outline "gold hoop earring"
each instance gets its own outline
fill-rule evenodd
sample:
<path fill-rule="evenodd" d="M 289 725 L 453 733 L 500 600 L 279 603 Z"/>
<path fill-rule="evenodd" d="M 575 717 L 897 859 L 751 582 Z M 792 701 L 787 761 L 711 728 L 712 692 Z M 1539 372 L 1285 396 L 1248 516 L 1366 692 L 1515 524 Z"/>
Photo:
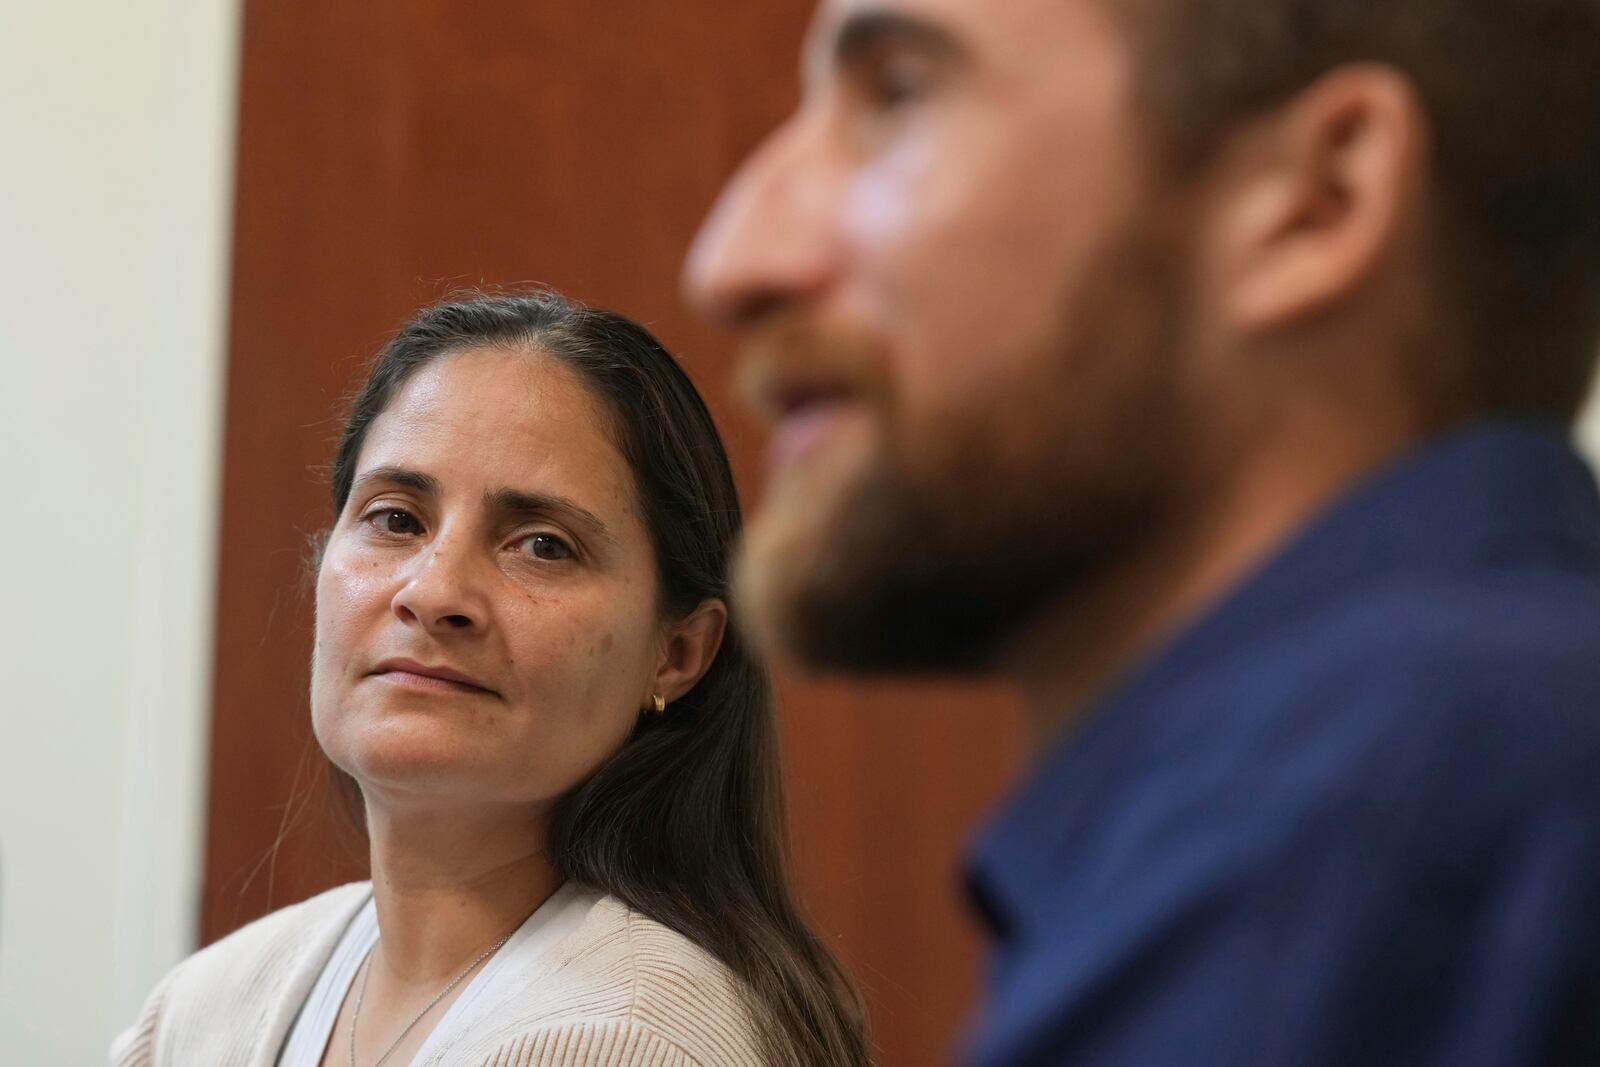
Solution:
<path fill-rule="evenodd" d="M 656 714 L 664 714 L 667 704 L 665 697 L 660 694 L 653 694 L 653 700 L 654 710 Z"/>

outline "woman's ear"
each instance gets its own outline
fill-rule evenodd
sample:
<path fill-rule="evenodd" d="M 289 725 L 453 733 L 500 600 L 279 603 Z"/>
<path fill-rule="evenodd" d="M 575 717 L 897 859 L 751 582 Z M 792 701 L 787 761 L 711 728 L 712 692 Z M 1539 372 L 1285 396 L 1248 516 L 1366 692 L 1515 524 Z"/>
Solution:
<path fill-rule="evenodd" d="M 722 599 L 712 598 L 704 601 L 689 615 L 666 626 L 657 668 L 652 677 L 652 692 L 646 696 L 644 703 L 648 708 L 653 697 L 659 695 L 669 704 L 691 690 L 710 668 L 720 649 L 727 626 L 728 610 Z"/>

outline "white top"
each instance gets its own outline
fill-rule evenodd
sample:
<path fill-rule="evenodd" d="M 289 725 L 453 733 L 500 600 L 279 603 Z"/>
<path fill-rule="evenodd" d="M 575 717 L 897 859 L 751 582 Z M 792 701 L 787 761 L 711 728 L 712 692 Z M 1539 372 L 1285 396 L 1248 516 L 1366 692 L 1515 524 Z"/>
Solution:
<path fill-rule="evenodd" d="M 487 995 L 493 995 L 508 974 L 515 974 L 519 983 L 527 981 L 534 972 L 557 969 L 561 960 L 556 948 L 579 927 L 602 895 L 568 881 L 533 912 L 473 978 L 432 1031 L 411 1062 L 422 1065 L 472 1013 L 472 1006 Z M 350 922 L 306 1000 L 277 1062 L 278 1067 L 320 1067 L 339 1012 L 359 969 L 379 938 L 375 902 L 370 897 Z"/>
<path fill-rule="evenodd" d="M 768 1067 L 739 982 L 724 965 L 686 937 L 633 910 L 612 895 L 591 902 L 577 929 L 562 937 L 553 913 L 566 914 L 566 907 L 545 905 L 527 930 L 527 942 L 500 951 L 492 974 L 481 974 L 466 999 L 458 1000 L 411 1067 Z M 281 1067 L 290 1036 L 304 1014 L 312 1050 L 326 1043 L 328 1022 L 319 1038 L 312 1027 L 313 1001 L 335 1003 L 353 975 L 351 964 L 342 987 L 329 964 L 371 899 L 371 887 L 364 883 L 337 888 L 253 922 L 179 964 L 153 991 L 138 1019 L 113 1045 L 112 1062 L 121 1067 Z M 329 989 L 323 996 L 312 997 L 326 972 Z"/>

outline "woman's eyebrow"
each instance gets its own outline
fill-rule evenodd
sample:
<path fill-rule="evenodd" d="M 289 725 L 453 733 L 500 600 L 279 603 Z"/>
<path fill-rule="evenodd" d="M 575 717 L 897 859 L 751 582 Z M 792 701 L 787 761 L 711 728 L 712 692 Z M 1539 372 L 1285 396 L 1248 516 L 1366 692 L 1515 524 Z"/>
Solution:
<path fill-rule="evenodd" d="M 365 472 L 356 480 L 355 487 L 361 487 L 373 482 L 385 482 L 412 489 L 427 495 L 439 496 L 441 488 L 439 481 L 431 475 L 412 469 L 389 466 L 379 466 Z"/>
<path fill-rule="evenodd" d="M 488 509 L 514 515 L 562 515 L 576 521 L 613 547 L 617 546 L 617 540 L 600 517 L 570 499 L 550 494 L 534 493 L 508 488 L 502 488 L 485 494 L 484 502 Z"/>

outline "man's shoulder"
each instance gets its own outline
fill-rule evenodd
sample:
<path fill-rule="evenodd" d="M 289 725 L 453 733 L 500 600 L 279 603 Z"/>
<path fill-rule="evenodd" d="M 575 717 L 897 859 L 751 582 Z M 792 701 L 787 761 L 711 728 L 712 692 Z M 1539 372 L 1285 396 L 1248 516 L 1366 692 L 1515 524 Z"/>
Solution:
<path fill-rule="evenodd" d="M 1518 1013 L 1540 1005 L 1498 991 L 1541 987 L 1564 997 L 1600 963 L 1600 930 L 1593 908 L 1600 884 L 1600 591 L 1586 579 L 1537 573 L 1398 583 L 1347 591 L 1252 642 L 1208 646 L 1204 663 L 1163 679 L 1158 699 L 1129 709 L 1136 730 L 1106 729 L 1050 782 L 999 845 L 980 855 L 979 888 L 1012 933 L 997 973 L 997 1029 L 1032 1037 L 1041 1050 L 1095 1037 L 1117 1040 L 1125 1062 L 1157 1062 L 1183 1048 L 1232 1039 L 1222 1059 L 1309 1063 L 1301 1034 L 1327 1035 L 1316 1062 L 1407 1062 L 1406 1041 L 1456 1039 L 1427 1030 L 1426 1019 L 1459 1019 L 1462 1035 L 1476 1025 L 1547 1026 L 1556 1041 L 1576 1033 L 1569 1020 L 1536 1020 Z M 1128 1022 L 1113 1035 L 1101 1027 L 1111 1016 Z M 1409 1005 L 1403 1026 L 1393 1014 L 1396 1003 Z M 1436 981 L 1439 974 L 1463 975 L 1460 985 Z"/>
<path fill-rule="evenodd" d="M 1349 831 L 1373 842 L 1392 837 L 1448 848 L 1453 837 L 1462 849 L 1504 843 L 1568 812 L 1579 811 L 1600 826 L 1600 582 L 1577 574 L 1537 570 L 1415 580 L 1352 593 L 1250 653 L 1266 665 L 1257 675 L 1242 667 L 1231 672 L 1245 696 L 1230 743 L 1237 787 L 1275 797 L 1275 809 L 1316 839 Z M 1600 858 L 1599 829 L 1592 835 Z"/>
<path fill-rule="evenodd" d="M 1536 567 L 1491 569 L 1479 574 L 1424 575 L 1351 589 L 1277 625 L 1257 640 L 1228 647 L 1162 690 L 1158 706 L 1142 710 L 1139 721 L 1161 740 L 1140 743 L 1141 763 L 1120 778 L 1122 800 L 1103 817 L 1115 818 L 1127 807 L 1157 825 L 1203 826 L 1271 867 L 1282 860 L 1282 851 L 1352 835 L 1363 842 L 1430 840 L 1430 853 L 1454 845 L 1475 849 L 1580 810 L 1600 828 L 1600 579 L 1584 574 Z"/>
<path fill-rule="evenodd" d="M 1520 746 L 1589 745 L 1600 758 L 1600 578 L 1543 570 L 1413 581 L 1349 596 L 1314 618 L 1301 631 L 1288 633 L 1266 654 L 1280 658 L 1300 704 L 1337 722 L 1361 723 L 1385 734 L 1504 734 L 1496 755 L 1510 758 Z"/>
<path fill-rule="evenodd" d="M 1576 666 L 1592 666 L 1594 659 L 1581 654 L 1600 632 L 1600 567 L 1559 566 L 1551 562 L 1529 561 L 1521 563 L 1394 575 L 1390 580 L 1358 584 L 1310 615 L 1308 633 L 1377 654 L 1446 656 L 1489 655 L 1505 665 L 1563 656 Z"/>

